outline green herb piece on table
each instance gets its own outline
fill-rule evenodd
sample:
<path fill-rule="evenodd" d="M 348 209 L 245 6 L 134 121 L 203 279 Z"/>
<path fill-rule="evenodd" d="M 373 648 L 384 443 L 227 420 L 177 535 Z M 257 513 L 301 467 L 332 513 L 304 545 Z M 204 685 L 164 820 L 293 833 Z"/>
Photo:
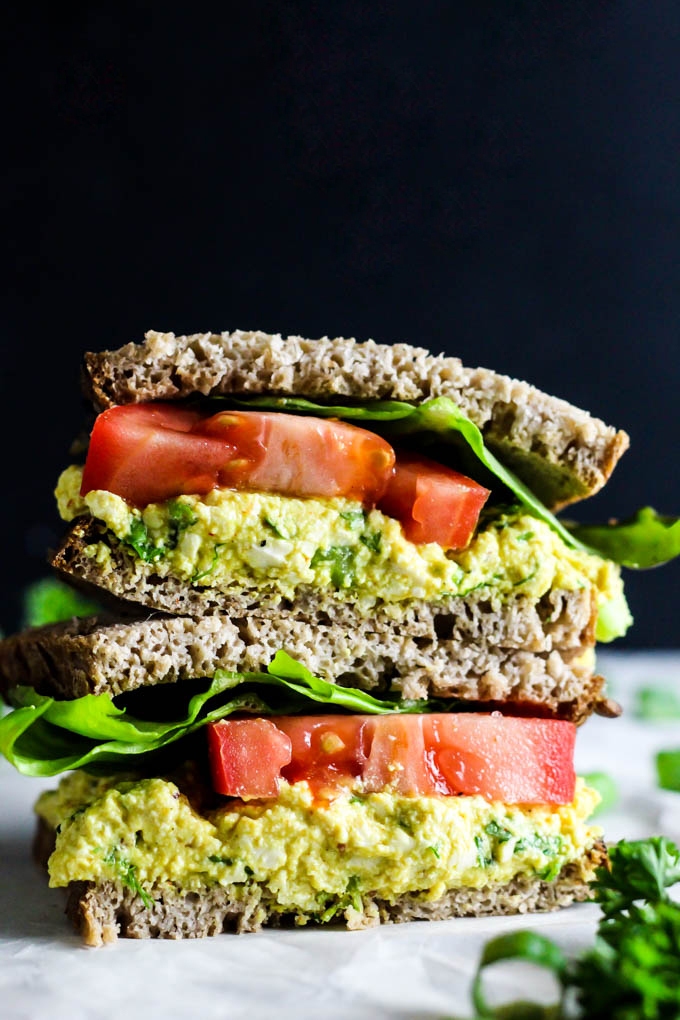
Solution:
<path fill-rule="evenodd" d="M 597 771 L 585 775 L 584 778 L 587 785 L 595 789 L 599 793 L 601 800 L 593 815 L 600 814 L 611 809 L 618 803 L 619 797 L 619 792 L 618 787 L 614 779 L 608 773 Z"/>
<path fill-rule="evenodd" d="M 610 849 L 610 867 L 598 867 L 592 887 L 593 895 L 604 915 L 598 926 L 594 947 L 569 963 L 558 946 L 543 935 L 530 931 L 510 932 L 490 941 L 484 947 L 472 989 L 476 1020 L 507 1020 L 511 1017 L 542 1020 L 565 1020 L 576 1015 L 584 1020 L 677 1020 L 680 1015 L 680 905 L 669 898 L 667 890 L 680 880 L 680 850 L 665 837 L 652 837 L 646 840 L 619 843 Z M 488 965 L 505 960 L 524 960 L 544 967 L 553 972 L 561 988 L 560 1002 L 549 1006 L 523 1001 L 492 1008 L 484 995 L 482 976 Z M 568 1006 L 569 996 L 574 996 L 578 1012 L 574 1013 Z"/>
<path fill-rule="evenodd" d="M 669 687 L 651 686 L 639 689 L 636 693 L 633 710 L 633 714 L 636 718 L 646 721 L 671 721 L 680 719 L 680 693 Z"/>
<path fill-rule="evenodd" d="M 663 789 L 676 792 L 680 792 L 680 749 L 675 750 L 661 751 L 657 753 L 655 762 L 656 766 L 657 778 L 659 786 Z"/>

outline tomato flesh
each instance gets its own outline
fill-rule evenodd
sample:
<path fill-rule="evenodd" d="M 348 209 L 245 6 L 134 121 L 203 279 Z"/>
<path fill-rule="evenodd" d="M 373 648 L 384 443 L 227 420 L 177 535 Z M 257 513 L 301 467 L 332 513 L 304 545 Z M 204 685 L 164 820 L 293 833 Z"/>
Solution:
<path fill-rule="evenodd" d="M 229 796 L 272 798 L 276 793 L 261 793 L 264 788 L 277 791 L 281 777 L 291 782 L 308 781 L 316 793 L 337 792 L 361 779 L 365 792 L 389 789 L 406 796 L 475 795 L 509 804 L 567 804 L 573 800 L 575 784 L 573 764 L 575 726 L 568 721 L 505 716 L 495 713 L 439 713 L 419 715 L 277 717 L 271 720 L 251 719 L 222 721 L 208 726 L 211 765 L 215 789 Z M 277 766 L 277 751 L 269 752 L 263 743 L 271 739 L 277 749 L 283 736 L 290 744 L 290 759 Z M 240 748 L 249 742 L 249 727 L 253 727 L 253 741 L 258 750 L 250 757 Z M 231 748 L 236 742 L 238 768 L 231 763 Z M 247 773 L 250 761 L 254 761 L 252 787 Z M 238 726 L 238 740 L 230 735 L 230 729 Z"/>
<path fill-rule="evenodd" d="M 231 796 L 267 798 L 276 797 L 279 790 L 281 771 L 291 760 L 291 742 L 284 732 L 268 719 L 257 718 L 245 720 L 230 720 L 228 727 L 208 726 L 209 750 L 217 792 Z"/>
<path fill-rule="evenodd" d="M 92 433 L 82 481 L 81 496 L 97 488 L 112 492 L 140 507 L 184 494 L 204 494 L 217 487 L 276 493 L 300 497 L 345 497 L 373 506 L 385 489 L 392 473 L 395 456 L 390 444 L 372 432 L 339 421 L 268 412 L 232 411 L 208 415 L 166 403 L 116 406 L 98 415 Z"/>
<path fill-rule="evenodd" d="M 461 549 L 468 545 L 476 527 L 481 510 L 491 492 L 466 476 L 423 457 L 401 452 L 397 457 L 394 471 L 386 489 L 378 504 L 380 510 L 401 522 L 406 538 L 417 544 L 435 542 L 446 548 Z"/>

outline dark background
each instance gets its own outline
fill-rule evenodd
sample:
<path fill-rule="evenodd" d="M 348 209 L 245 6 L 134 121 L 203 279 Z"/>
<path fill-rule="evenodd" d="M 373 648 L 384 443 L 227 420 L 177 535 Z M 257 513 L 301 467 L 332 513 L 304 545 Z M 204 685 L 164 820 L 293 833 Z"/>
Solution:
<path fill-rule="evenodd" d="M 50 494 L 84 414 L 78 391 L 79 356 L 87 349 L 115 348 L 152 328 L 185 332 L 238 328 L 418 343 L 528 380 L 629 431 L 633 444 L 605 491 L 578 510 L 582 520 L 627 515 L 648 502 L 665 512 L 680 512 L 677 460 L 680 383 L 680 8 L 675 0 L 616 2 L 333 3 L 250 2 L 222 5 L 219 21 L 200 5 L 97 3 L 26 4 L 4 15 L 2 204 L 7 262 L 2 275 L 0 401 L 4 464 L 0 627 L 16 627 L 21 586 L 44 573 L 45 550 L 62 532 Z M 636 626 L 619 646 L 677 646 L 678 563 L 651 572 L 625 575 Z"/>

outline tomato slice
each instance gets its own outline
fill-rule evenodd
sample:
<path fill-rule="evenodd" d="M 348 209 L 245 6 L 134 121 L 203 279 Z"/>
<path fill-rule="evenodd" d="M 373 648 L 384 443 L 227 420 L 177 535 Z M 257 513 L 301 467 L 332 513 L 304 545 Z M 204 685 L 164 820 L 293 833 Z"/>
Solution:
<path fill-rule="evenodd" d="M 468 545 L 476 527 L 481 510 L 491 492 L 466 476 L 423 457 L 401 452 L 397 457 L 394 472 L 385 491 L 377 504 L 380 510 L 401 522 L 406 538 L 418 545 L 436 541 L 445 548 L 460 549 Z"/>
<path fill-rule="evenodd" d="M 308 781 L 317 795 L 332 794 L 340 787 L 351 785 L 362 773 L 367 757 L 367 749 L 370 745 L 370 728 L 367 724 L 367 717 L 331 715 L 314 717 L 278 717 L 275 723 L 291 741 L 291 762 L 282 771 L 283 778 L 292 783 L 303 780 Z"/>
<path fill-rule="evenodd" d="M 209 753 L 211 758 L 216 792 L 232 796 L 266 798 L 276 797 L 279 790 L 281 771 L 291 760 L 291 742 L 284 732 L 268 719 L 256 718 L 245 720 L 230 720 L 228 725 L 208 726 Z"/>
<path fill-rule="evenodd" d="M 562 720 L 512 717 L 494 713 L 440 713 L 419 715 L 282 717 L 271 719 L 227 720 L 208 725 L 209 745 L 214 785 L 218 792 L 231 796 L 268 798 L 277 794 L 260 792 L 264 789 L 277 791 L 280 779 L 309 782 L 315 792 L 336 793 L 360 780 L 368 793 L 389 789 L 407 796 L 475 795 L 509 804 L 567 804 L 573 800 L 575 784 L 573 764 L 575 725 Z M 279 766 L 280 738 L 287 739 L 291 757 Z M 254 752 L 243 752 L 252 726 Z M 232 746 L 236 745 L 236 766 L 231 762 Z M 231 727 L 238 727 L 238 737 L 230 736 Z M 252 785 L 247 773 L 252 761 Z M 263 744 L 272 740 L 271 751 Z"/>
<path fill-rule="evenodd" d="M 369 431 L 339 421 L 269 412 L 228 411 L 210 415 L 171 404 L 160 403 L 116 406 L 98 415 L 92 432 L 83 478 L 81 496 L 97 488 L 112 492 L 140 507 L 184 494 L 203 494 L 217 487 L 263 491 L 301 497 L 346 497 L 373 506 L 386 488 L 393 469 L 394 453 L 387 441 Z"/>

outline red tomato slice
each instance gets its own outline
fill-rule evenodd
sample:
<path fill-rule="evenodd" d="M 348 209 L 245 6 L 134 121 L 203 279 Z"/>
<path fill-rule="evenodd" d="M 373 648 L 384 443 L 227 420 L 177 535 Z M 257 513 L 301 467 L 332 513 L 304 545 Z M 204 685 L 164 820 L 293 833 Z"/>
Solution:
<path fill-rule="evenodd" d="M 437 771 L 432 765 L 424 739 L 422 716 L 394 716 L 375 717 L 373 725 L 373 737 L 367 762 L 362 774 L 365 788 L 368 792 L 378 792 L 389 785 L 401 794 L 408 796 L 430 796 L 439 793 L 446 794 L 450 792 L 448 785 L 440 783 Z"/>
<path fill-rule="evenodd" d="M 246 720 L 229 720 L 228 725 L 220 724 L 208 727 L 209 750 L 217 792 L 232 796 L 244 797 L 273 798 L 277 796 L 279 789 L 281 769 L 291 762 L 291 742 L 284 732 L 268 719 L 255 718 Z"/>
<path fill-rule="evenodd" d="M 275 723 L 291 741 L 291 763 L 282 770 L 283 777 L 291 783 L 306 779 L 317 794 L 332 793 L 340 787 L 349 785 L 360 776 L 367 758 L 367 748 L 370 744 L 370 728 L 366 723 L 367 717 L 330 715 L 314 717 L 278 717 Z"/>
<path fill-rule="evenodd" d="M 270 720 L 227 720 L 209 725 L 209 744 L 214 784 L 218 792 L 241 797 L 268 797 L 277 795 L 259 793 L 264 788 L 277 790 L 280 777 L 292 782 L 307 780 L 316 792 L 338 791 L 360 779 L 368 793 L 389 788 L 407 796 L 475 795 L 509 804 L 567 804 L 573 800 L 575 784 L 573 764 L 575 726 L 567 721 L 503 716 L 499 713 L 453 713 L 420 715 L 281 717 Z M 275 750 L 269 753 L 261 742 L 270 738 L 277 749 L 281 735 L 290 742 L 290 759 L 278 767 Z M 248 741 L 250 725 L 257 750 L 250 758 L 239 748 Z M 238 749 L 238 784 L 233 780 L 234 768 L 229 759 L 234 742 Z M 253 784 L 248 783 L 247 763 L 253 760 Z M 228 735 L 231 727 L 239 725 L 238 740 Z M 269 721 L 271 730 L 254 725 Z"/>
<path fill-rule="evenodd" d="M 379 510 L 401 522 L 406 538 L 416 544 L 435 542 L 446 548 L 461 549 L 468 545 L 476 527 L 481 510 L 489 495 L 490 491 L 462 474 L 422 457 L 401 452 L 397 457 L 395 468 L 386 490 L 378 503 Z"/>
<path fill-rule="evenodd" d="M 168 403 L 117 406 L 98 415 L 91 436 L 80 495 L 97 488 L 112 492 L 140 507 L 184 494 L 203 494 L 217 487 L 263 491 L 301 497 L 347 497 L 372 506 L 385 490 L 393 469 L 394 453 L 387 441 L 369 431 L 338 421 L 276 413 L 229 411 L 210 416 Z"/>

